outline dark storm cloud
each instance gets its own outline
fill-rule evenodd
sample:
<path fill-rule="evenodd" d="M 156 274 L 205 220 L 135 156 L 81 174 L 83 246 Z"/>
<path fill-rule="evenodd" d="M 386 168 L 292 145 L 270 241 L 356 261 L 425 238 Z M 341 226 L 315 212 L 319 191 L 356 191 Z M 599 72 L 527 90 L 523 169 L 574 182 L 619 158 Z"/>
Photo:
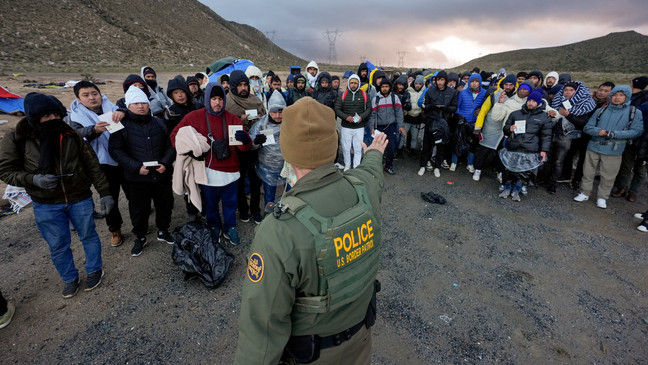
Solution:
<path fill-rule="evenodd" d="M 643 34 L 648 33 L 648 8 L 643 0 L 522 2 L 485 2 L 476 0 L 450 1 L 427 1 L 419 0 L 403 2 L 386 1 L 362 2 L 337 0 L 313 3 L 298 1 L 265 2 L 259 1 L 230 1 L 200 0 L 225 19 L 252 25 L 263 32 L 276 31 L 273 41 L 283 48 L 303 58 L 325 61 L 329 51 L 329 43 L 323 34 L 327 29 L 342 31 L 335 44 L 339 63 L 359 64 L 361 56 L 395 66 L 398 60 L 397 51 L 407 49 L 406 64 L 428 64 L 461 63 L 479 55 L 521 48 L 533 48 L 559 45 L 605 35 L 611 32 L 634 29 Z"/>

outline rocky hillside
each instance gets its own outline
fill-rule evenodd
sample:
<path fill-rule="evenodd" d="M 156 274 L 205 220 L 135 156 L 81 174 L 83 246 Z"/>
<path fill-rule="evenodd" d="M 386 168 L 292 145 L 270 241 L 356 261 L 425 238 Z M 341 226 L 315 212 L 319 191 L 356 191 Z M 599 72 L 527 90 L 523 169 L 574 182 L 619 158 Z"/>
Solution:
<path fill-rule="evenodd" d="M 227 21 L 196 0 L 68 0 L 32 0 L 28 2 L 8 1 L 0 1 L 0 12 L 3 22 L 0 32 L 0 72 L 39 71 L 96 72 L 106 70 L 119 70 L 150 64 L 165 69 L 191 69 L 202 70 L 215 60 L 227 56 L 250 59 L 261 66 L 282 65 L 305 62 L 273 44 L 258 30 L 249 26 Z"/>
<path fill-rule="evenodd" d="M 606 36 L 561 46 L 533 49 L 524 49 L 493 54 L 474 59 L 455 69 L 462 70 L 469 70 L 476 66 L 494 72 L 503 67 L 509 70 L 518 71 L 522 70 L 529 71 L 534 69 L 545 70 L 557 70 L 561 72 L 575 72 L 580 71 L 599 72 L 648 73 L 648 63 L 646 59 L 648 52 L 648 37 L 633 31 L 611 33 Z"/>

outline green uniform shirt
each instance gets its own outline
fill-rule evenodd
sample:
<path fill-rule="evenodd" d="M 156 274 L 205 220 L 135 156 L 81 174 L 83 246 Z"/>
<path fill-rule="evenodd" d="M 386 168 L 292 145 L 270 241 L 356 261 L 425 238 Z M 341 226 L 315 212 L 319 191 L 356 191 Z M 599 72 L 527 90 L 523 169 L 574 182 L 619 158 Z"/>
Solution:
<path fill-rule="evenodd" d="M 292 214 L 284 213 L 278 219 L 272 215 L 266 217 L 258 228 L 250 251 L 247 277 L 244 283 L 239 324 L 238 347 L 235 360 L 236 364 L 277 364 L 290 335 L 315 335 L 326 336 L 338 333 L 349 328 L 363 320 L 373 292 L 373 283 L 365 289 L 360 299 L 343 306 L 335 311 L 323 313 L 292 312 L 296 297 L 318 296 L 318 266 L 316 261 L 315 242 L 313 235 Z M 306 202 L 321 216 L 334 217 L 356 204 L 358 200 L 355 189 L 335 166 L 329 164 L 315 169 L 300 179 L 285 196 L 297 196 Z M 358 167 L 345 173 L 361 180 L 367 190 L 376 221 L 371 223 L 376 227 L 380 227 L 380 206 L 383 183 L 382 154 L 375 150 L 369 150 Z"/>

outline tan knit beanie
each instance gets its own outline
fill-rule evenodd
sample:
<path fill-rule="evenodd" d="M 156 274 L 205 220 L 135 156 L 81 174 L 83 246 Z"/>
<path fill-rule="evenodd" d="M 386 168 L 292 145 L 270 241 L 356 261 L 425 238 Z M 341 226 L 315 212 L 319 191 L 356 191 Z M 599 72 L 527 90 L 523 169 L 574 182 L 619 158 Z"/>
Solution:
<path fill-rule="evenodd" d="M 333 110 L 310 97 L 302 97 L 292 105 L 283 110 L 283 117 L 280 134 L 280 144 L 282 154 L 285 160 L 294 166 L 306 169 L 313 169 L 329 163 L 333 163 L 337 154 L 337 136 L 335 118 L 335 114 Z"/>

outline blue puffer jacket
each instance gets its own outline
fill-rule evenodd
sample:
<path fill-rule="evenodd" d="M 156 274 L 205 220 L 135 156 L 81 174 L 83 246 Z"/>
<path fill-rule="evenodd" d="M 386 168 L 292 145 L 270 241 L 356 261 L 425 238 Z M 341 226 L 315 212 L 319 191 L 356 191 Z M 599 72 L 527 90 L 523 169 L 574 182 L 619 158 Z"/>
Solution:
<path fill-rule="evenodd" d="M 473 94 L 469 87 L 470 82 L 475 79 L 479 80 L 481 86 L 482 80 L 480 75 L 474 72 L 470 77 L 469 81 L 465 88 L 459 93 L 458 98 L 457 113 L 464 117 L 467 123 L 474 124 L 477 119 L 477 115 L 473 114 L 475 110 L 481 107 L 487 95 L 487 91 L 480 87 L 480 91 L 474 99 Z"/>
<path fill-rule="evenodd" d="M 643 130 L 643 120 L 642 113 L 637 110 L 632 123 L 629 128 L 625 129 L 629 122 L 630 112 L 631 88 L 627 85 L 617 85 L 609 94 L 609 102 L 608 106 L 597 109 L 592 115 L 584 128 L 584 132 L 593 137 L 588 145 L 588 150 L 604 155 L 617 156 L 622 155 L 627 142 L 640 136 Z M 621 90 L 626 96 L 626 101 L 621 105 L 613 105 L 611 101 L 613 95 Z M 599 131 L 604 130 L 609 132 L 613 132 L 613 138 L 598 136 Z M 599 119 L 598 117 L 602 109 L 603 111 Z"/>

